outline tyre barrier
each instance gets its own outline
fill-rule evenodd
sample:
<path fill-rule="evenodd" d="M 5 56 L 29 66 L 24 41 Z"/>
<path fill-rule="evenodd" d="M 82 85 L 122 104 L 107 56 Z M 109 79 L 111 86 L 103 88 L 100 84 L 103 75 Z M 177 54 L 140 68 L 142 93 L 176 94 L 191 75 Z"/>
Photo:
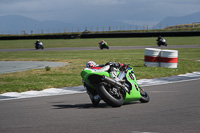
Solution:
<path fill-rule="evenodd" d="M 148 67 L 159 67 L 159 62 L 160 52 L 161 50 L 160 49 L 150 48 L 145 48 L 145 54 L 144 65 Z"/>
<path fill-rule="evenodd" d="M 176 50 L 163 50 L 161 51 L 160 60 L 160 67 L 175 68 L 177 68 L 178 55 L 178 51 Z"/>
<path fill-rule="evenodd" d="M 144 61 L 144 65 L 148 67 L 162 67 L 173 68 L 177 68 L 178 62 L 178 51 L 176 50 L 164 50 L 152 48 L 145 48 L 145 54 Z"/>

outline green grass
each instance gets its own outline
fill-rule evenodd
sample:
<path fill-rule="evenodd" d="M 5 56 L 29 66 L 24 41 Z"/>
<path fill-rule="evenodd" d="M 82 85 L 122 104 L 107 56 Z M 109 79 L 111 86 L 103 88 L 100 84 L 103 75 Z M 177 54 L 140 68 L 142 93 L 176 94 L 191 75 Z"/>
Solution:
<path fill-rule="evenodd" d="M 80 74 L 81 70 L 84 68 L 86 61 L 92 60 L 99 64 L 103 64 L 109 61 L 113 61 L 125 63 L 129 64 L 134 67 L 135 74 L 138 79 L 149 78 L 163 77 L 175 75 L 189 72 L 200 71 L 200 62 L 195 60 L 200 60 L 200 49 L 195 49 L 189 48 L 191 49 L 176 49 L 179 51 L 178 60 L 178 68 L 176 69 L 165 68 L 149 67 L 144 67 L 144 50 L 101 50 L 79 51 L 38 51 L 16 52 L 1 52 L 0 57 L 0 61 L 9 60 L 16 60 L 31 61 L 29 60 L 38 61 L 56 61 L 67 62 L 71 64 L 62 67 L 52 68 L 48 72 L 44 69 L 38 69 L 30 70 L 19 72 L 0 74 L 0 93 L 9 92 L 21 92 L 31 90 L 40 90 L 53 87 L 58 87 L 77 86 L 82 84 Z M 98 41 L 96 39 L 89 41 Z M 72 40 L 63 40 L 66 41 L 74 41 Z"/>
<path fill-rule="evenodd" d="M 171 26 L 165 28 L 162 30 L 175 31 L 199 31 L 200 29 L 200 24 L 198 23 L 194 24 L 196 23 L 192 24 L 183 24 Z"/>
<path fill-rule="evenodd" d="M 40 40 L 43 42 L 45 48 L 49 48 L 68 47 L 98 47 L 98 41 L 99 43 L 102 39 L 103 38 L 99 38 L 97 39 L 51 39 Z M 148 38 L 142 37 L 144 38 L 104 38 L 105 41 L 107 41 L 109 46 L 155 46 L 156 44 L 156 37 L 146 37 Z M 0 49 L 6 49 L 25 48 L 34 48 L 34 44 L 36 40 L 0 40 Z M 168 45 L 185 45 L 200 44 L 200 38 L 199 36 L 196 36 L 192 37 L 164 37 L 167 41 Z"/>

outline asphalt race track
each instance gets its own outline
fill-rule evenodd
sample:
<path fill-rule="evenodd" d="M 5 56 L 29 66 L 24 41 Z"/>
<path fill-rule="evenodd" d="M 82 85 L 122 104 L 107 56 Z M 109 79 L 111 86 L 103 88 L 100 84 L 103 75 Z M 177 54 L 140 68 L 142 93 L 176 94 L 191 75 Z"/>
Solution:
<path fill-rule="evenodd" d="M 30 98 L 7 100 L 0 101 L 0 133 L 95 133 L 168 133 L 196 133 L 200 132 L 200 86 L 200 78 L 183 82 L 172 83 L 160 85 L 155 85 L 143 87 L 150 95 L 150 102 L 145 104 L 138 102 L 134 102 L 126 104 L 119 108 L 113 108 L 109 106 L 102 101 L 99 106 L 95 107 L 92 105 L 87 94 L 85 93 L 50 96 Z M 89 47 L 85 48 L 45 48 L 44 51 L 75 50 L 97 50 L 99 47 Z M 182 45 L 180 46 L 171 46 L 163 47 L 151 46 L 153 48 L 200 48 L 200 45 Z M 150 46 L 137 46 L 124 47 L 120 46 L 121 47 L 110 47 L 110 49 L 143 49 Z M 36 49 L 0 49 L 0 52 L 19 51 L 33 51 Z"/>
<path fill-rule="evenodd" d="M 163 46 L 160 47 L 156 46 L 109 46 L 111 50 L 122 49 L 137 49 L 152 48 L 166 48 L 164 49 L 173 48 L 200 48 L 200 45 L 172 45 L 170 46 L 165 47 Z M 46 48 L 43 50 L 38 50 L 41 51 L 66 51 L 81 50 L 99 50 L 99 48 L 97 47 L 67 47 L 63 48 Z M 34 49 L 23 48 L 25 49 L 0 49 L 0 52 L 7 52 L 22 51 L 37 51 L 33 48 Z"/>
<path fill-rule="evenodd" d="M 168 84 L 143 87 L 149 94 L 151 99 L 149 103 L 143 104 L 139 102 L 134 102 L 126 104 L 119 108 L 113 108 L 107 105 L 102 101 L 98 107 L 93 107 L 86 93 L 55 96 L 40 97 L 24 99 L 0 101 L 0 133 L 52 133 L 100 133 L 196 133 L 200 132 L 200 87 L 200 79 L 196 79 L 194 80 Z"/>

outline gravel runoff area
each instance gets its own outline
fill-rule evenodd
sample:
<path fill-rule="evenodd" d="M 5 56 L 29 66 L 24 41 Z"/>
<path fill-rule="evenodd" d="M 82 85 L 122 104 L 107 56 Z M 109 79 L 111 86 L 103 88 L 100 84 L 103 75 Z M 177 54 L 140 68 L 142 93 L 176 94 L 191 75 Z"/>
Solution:
<path fill-rule="evenodd" d="M 69 63 L 59 62 L 55 62 L 39 61 L 0 61 L 0 74 L 4 73 L 15 72 L 22 71 L 30 69 L 36 69 L 45 68 L 46 66 L 53 67 L 60 67 L 68 64 Z"/>

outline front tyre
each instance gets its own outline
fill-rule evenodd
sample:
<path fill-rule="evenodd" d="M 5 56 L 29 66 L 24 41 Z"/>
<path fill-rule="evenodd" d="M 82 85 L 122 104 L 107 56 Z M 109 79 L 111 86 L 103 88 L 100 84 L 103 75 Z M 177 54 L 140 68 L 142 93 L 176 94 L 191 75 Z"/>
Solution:
<path fill-rule="evenodd" d="M 104 48 L 101 46 L 98 47 L 102 50 Z"/>
<path fill-rule="evenodd" d="M 150 98 L 146 91 L 144 91 L 140 86 L 139 89 L 141 95 L 140 102 L 143 103 L 148 103 L 150 100 Z"/>
<path fill-rule="evenodd" d="M 118 88 L 108 86 L 106 83 L 100 83 L 98 86 L 98 87 L 97 91 L 102 100 L 104 100 L 104 102 L 105 102 L 109 105 L 113 107 L 121 107 L 119 106 L 123 105 L 124 101 L 123 97 L 119 90 L 120 89 L 116 89 Z"/>

